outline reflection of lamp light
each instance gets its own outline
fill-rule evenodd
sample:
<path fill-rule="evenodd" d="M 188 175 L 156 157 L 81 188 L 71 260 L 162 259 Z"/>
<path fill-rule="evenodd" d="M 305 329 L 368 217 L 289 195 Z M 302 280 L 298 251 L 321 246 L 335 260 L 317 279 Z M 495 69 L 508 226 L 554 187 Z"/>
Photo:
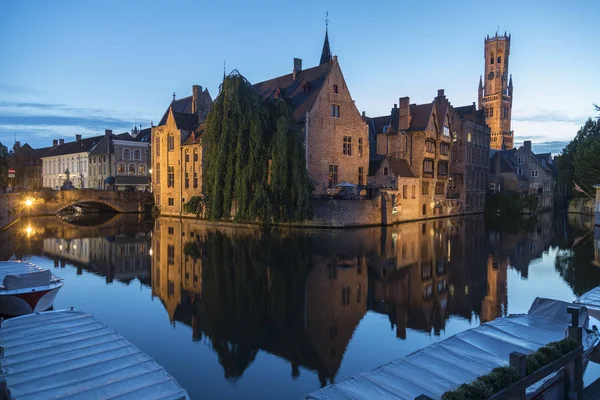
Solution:
<path fill-rule="evenodd" d="M 31 198 L 27 198 L 25 202 L 25 204 L 28 208 L 29 207 L 33 204 L 33 200 Z"/>
<path fill-rule="evenodd" d="M 26 228 L 26 232 L 27 236 L 30 236 L 32 234 L 33 230 L 30 225 Z"/>

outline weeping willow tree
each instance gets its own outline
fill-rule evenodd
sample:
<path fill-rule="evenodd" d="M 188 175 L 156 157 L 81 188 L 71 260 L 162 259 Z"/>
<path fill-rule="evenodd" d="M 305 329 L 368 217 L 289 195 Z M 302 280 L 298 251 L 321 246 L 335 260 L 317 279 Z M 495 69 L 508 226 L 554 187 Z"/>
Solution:
<path fill-rule="evenodd" d="M 288 104 L 282 99 L 264 103 L 248 81 L 235 71 L 224 79 L 220 92 L 206 120 L 204 139 L 206 168 L 203 183 L 207 197 L 207 216 L 211 219 L 230 219 L 233 213 L 237 221 L 258 221 L 267 222 L 306 219 L 310 214 L 310 189 L 300 134 Z"/>

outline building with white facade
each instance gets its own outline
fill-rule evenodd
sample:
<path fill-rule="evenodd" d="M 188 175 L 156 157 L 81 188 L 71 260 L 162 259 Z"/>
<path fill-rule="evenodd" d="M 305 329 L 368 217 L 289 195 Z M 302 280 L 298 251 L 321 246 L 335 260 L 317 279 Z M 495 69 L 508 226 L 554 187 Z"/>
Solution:
<path fill-rule="evenodd" d="M 58 190 L 68 178 L 76 188 L 85 188 L 89 186 L 88 177 L 88 158 L 91 151 L 104 136 L 99 136 L 83 139 L 77 134 L 75 142 L 66 142 L 62 139 L 53 141 L 53 147 L 42 159 L 42 186 Z"/>

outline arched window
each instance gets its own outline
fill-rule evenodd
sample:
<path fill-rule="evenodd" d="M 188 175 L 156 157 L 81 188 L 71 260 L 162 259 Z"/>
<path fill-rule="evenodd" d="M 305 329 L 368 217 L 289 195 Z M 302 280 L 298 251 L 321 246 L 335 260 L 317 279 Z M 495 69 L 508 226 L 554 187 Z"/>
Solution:
<path fill-rule="evenodd" d="M 119 165 L 118 163 L 117 173 L 120 174 L 125 174 L 125 164 L 121 163 Z"/>
<path fill-rule="evenodd" d="M 501 54 L 498 54 L 497 61 L 498 64 L 501 64 L 501 60 L 502 56 Z"/>
<path fill-rule="evenodd" d="M 133 155 L 133 159 L 136 160 L 141 160 L 141 151 L 139 149 L 135 149 L 137 150 L 134 150 Z"/>
<path fill-rule="evenodd" d="M 146 173 L 146 165 L 144 164 L 139 164 L 138 169 L 139 176 L 140 175 L 145 175 Z"/>
<path fill-rule="evenodd" d="M 494 54 L 492 51 L 490 54 L 490 64 L 492 64 L 493 66 L 494 62 Z"/>
<path fill-rule="evenodd" d="M 128 169 L 128 174 L 131 175 L 135 175 L 136 173 L 136 168 L 135 164 L 129 164 Z"/>
<path fill-rule="evenodd" d="M 123 159 L 130 159 L 131 157 L 131 150 L 129 149 L 123 149 Z"/>

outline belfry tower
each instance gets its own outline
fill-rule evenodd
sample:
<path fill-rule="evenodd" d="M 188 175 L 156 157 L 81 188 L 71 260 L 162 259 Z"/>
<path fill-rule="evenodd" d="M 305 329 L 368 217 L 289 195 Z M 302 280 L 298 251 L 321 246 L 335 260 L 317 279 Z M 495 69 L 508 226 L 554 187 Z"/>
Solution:
<path fill-rule="evenodd" d="M 489 35 L 484 39 L 485 76 L 479 78 L 478 105 L 480 109 L 484 109 L 486 122 L 491 132 L 490 148 L 501 150 L 509 150 L 513 148 L 514 137 L 511 128 L 512 99 L 513 93 L 512 78 L 508 73 L 511 36 L 504 33 L 503 37 L 497 34 L 490 39 Z"/>

